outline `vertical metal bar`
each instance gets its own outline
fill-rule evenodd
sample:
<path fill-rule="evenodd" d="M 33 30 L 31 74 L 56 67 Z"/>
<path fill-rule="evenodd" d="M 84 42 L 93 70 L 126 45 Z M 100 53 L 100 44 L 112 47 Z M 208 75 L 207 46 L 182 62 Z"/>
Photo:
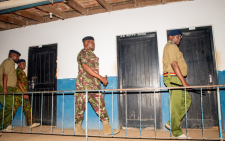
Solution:
<path fill-rule="evenodd" d="M 63 99 L 62 112 L 62 133 L 64 133 L 64 91 L 63 93 Z"/>
<path fill-rule="evenodd" d="M 125 91 L 125 98 L 126 96 L 125 101 L 125 103 L 126 105 L 125 104 L 126 108 L 125 106 L 126 110 L 126 138 L 127 136 L 127 91 Z"/>
<path fill-rule="evenodd" d="M 13 120 L 14 108 L 14 92 L 13 94 L 13 98 L 12 111 L 12 117 L 11 128 L 11 132 L 13 129 Z M 21 109 L 23 108 L 22 106 Z"/>
<path fill-rule="evenodd" d="M 100 117 L 101 113 L 100 108 L 100 90 L 99 93 L 99 137 L 100 135 Z"/>
<path fill-rule="evenodd" d="M 142 104 L 141 97 L 141 91 L 139 91 L 139 97 L 140 109 L 140 138 L 141 136 L 141 108 Z"/>
<path fill-rule="evenodd" d="M 4 95 L 4 101 L 3 114 L 2 126 L 2 130 L 4 129 L 4 125 L 3 127 L 4 123 L 4 118 L 5 106 L 5 93 Z"/>
<path fill-rule="evenodd" d="M 169 92 L 170 96 L 169 97 L 170 101 L 169 99 L 170 104 L 169 102 L 170 106 L 170 110 L 169 108 L 170 112 L 170 121 L 169 119 L 170 123 L 170 139 L 172 136 L 172 130 L 171 117 L 171 108 L 172 110 L 171 103 L 171 93 L 170 95 L 171 91 L 170 93 L 171 90 L 169 88 Z"/>
<path fill-rule="evenodd" d="M 219 127 L 220 139 L 223 140 L 222 126 L 221 119 L 221 107 L 220 94 L 220 90 L 218 86 L 217 88 L 217 96 L 218 110 L 218 115 L 219 123 Z"/>
<path fill-rule="evenodd" d="M 202 93 L 202 87 L 201 90 L 201 110 L 202 124 L 202 134 L 204 140 L 204 125 L 203 112 L 203 106 Z"/>
<path fill-rule="evenodd" d="M 32 101 L 31 106 L 31 126 L 30 130 L 32 133 L 32 114 L 33 110 L 32 112 L 33 104 L 33 91 L 32 94 L 32 99 L 31 103 Z"/>
<path fill-rule="evenodd" d="M 86 141 L 88 141 L 88 91 L 86 91 Z"/>
<path fill-rule="evenodd" d="M 74 91 L 74 136 L 75 134 L 75 117 L 76 109 L 75 105 L 76 99 L 76 93 Z"/>
<path fill-rule="evenodd" d="M 188 127 L 187 122 L 187 113 L 186 100 L 186 88 L 184 89 L 185 91 L 185 113 L 186 125 L 186 135 L 188 139 L 188 134 L 187 125 Z"/>
<path fill-rule="evenodd" d="M 41 107 L 41 134 L 42 132 L 42 124 L 43 112 L 43 92 L 42 94 Z"/>
<path fill-rule="evenodd" d="M 51 116 L 52 114 L 51 119 L 51 135 L 53 132 L 53 91 L 52 93 L 52 111 Z"/>
<path fill-rule="evenodd" d="M 23 112 L 23 108 L 21 108 L 21 129 L 22 132 L 23 123 L 22 125 L 22 120 L 23 114 L 22 116 Z M 23 92 L 22 95 L 22 103 L 21 107 L 23 106 Z"/>
<path fill-rule="evenodd" d="M 112 138 L 113 136 L 113 90 L 112 92 Z"/>
<path fill-rule="evenodd" d="M 154 91 L 154 123 L 155 121 L 154 125 L 155 133 L 155 139 L 156 137 L 156 112 L 155 99 L 155 89 Z"/>

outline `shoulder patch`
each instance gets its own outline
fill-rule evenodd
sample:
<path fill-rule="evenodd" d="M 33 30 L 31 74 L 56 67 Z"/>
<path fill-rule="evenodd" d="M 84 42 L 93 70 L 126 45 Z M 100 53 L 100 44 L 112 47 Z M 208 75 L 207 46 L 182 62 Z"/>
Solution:
<path fill-rule="evenodd" d="M 170 42 L 170 44 L 175 44 L 172 42 Z"/>
<path fill-rule="evenodd" d="M 6 59 L 9 60 L 11 59 Z"/>

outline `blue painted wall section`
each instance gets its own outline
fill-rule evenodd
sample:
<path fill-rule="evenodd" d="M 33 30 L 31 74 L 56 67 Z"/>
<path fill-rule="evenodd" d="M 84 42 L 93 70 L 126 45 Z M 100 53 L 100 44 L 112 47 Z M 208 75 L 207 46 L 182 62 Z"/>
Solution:
<path fill-rule="evenodd" d="M 14 125 L 12 126 L 19 126 L 20 128 L 21 124 L 21 114 L 22 110 L 20 105 L 17 111 L 12 124 Z M 22 114 L 22 122 L 23 128 L 26 124 L 25 125 L 26 121 L 25 123 L 26 119 L 24 112 Z"/>
<path fill-rule="evenodd" d="M 64 128 L 74 128 L 73 122 L 74 124 L 74 93 L 64 93 Z M 76 90 L 76 79 L 58 79 L 57 82 L 57 90 L 60 91 L 72 90 Z M 62 128 L 62 117 L 63 109 L 62 111 L 63 105 L 63 98 L 62 93 L 61 93 L 57 95 L 57 128 Z"/>
<path fill-rule="evenodd" d="M 74 93 L 68 93 L 68 96 L 65 92 L 64 101 L 64 128 L 69 128 L 73 129 L 74 127 L 74 100 Z M 69 90 L 76 90 L 76 79 L 58 79 L 57 82 L 57 89 L 58 91 Z M 99 118 L 89 103 L 88 106 L 88 129 L 98 129 L 99 125 Z M 113 128 L 116 129 L 119 127 L 118 114 L 118 98 L 117 94 L 113 94 Z M 61 93 L 57 97 L 57 128 L 62 128 L 62 104 L 63 98 Z M 105 100 L 107 112 L 109 117 L 111 126 L 112 126 L 112 92 L 107 92 L 105 95 Z M 108 77 L 108 81 L 109 81 L 107 86 L 106 89 L 116 89 L 117 87 L 117 77 Z M 85 120 L 86 116 L 86 111 L 84 114 L 84 119 L 82 125 L 84 129 L 86 124 Z M 101 88 L 104 89 L 103 85 L 101 85 Z M 101 128 L 102 130 L 102 124 L 100 121 Z"/>
<path fill-rule="evenodd" d="M 169 97 L 170 95 L 168 90 L 166 89 L 162 89 L 161 91 L 161 95 L 162 111 L 162 126 L 164 127 L 162 127 L 164 131 L 168 131 L 167 127 L 166 129 L 164 125 L 165 125 L 169 119 L 170 115 L 169 117 Z M 163 76 L 164 75 L 160 75 L 160 87 L 166 87 L 164 83 Z"/>
<path fill-rule="evenodd" d="M 225 87 L 223 88 L 221 88 L 220 91 L 221 105 L 222 119 L 222 125 L 225 132 Z M 220 85 L 224 85 L 225 83 L 225 71 L 218 71 L 218 84 Z"/>

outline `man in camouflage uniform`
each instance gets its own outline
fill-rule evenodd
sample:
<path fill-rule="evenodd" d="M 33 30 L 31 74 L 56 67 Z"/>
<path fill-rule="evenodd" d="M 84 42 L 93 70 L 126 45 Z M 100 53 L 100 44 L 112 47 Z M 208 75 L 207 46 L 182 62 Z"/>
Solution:
<path fill-rule="evenodd" d="M 24 59 L 21 59 L 17 61 L 18 66 L 16 70 L 17 77 L 17 81 L 16 92 L 21 92 L 26 93 L 28 89 L 28 83 L 26 75 L 24 71 L 24 70 L 26 67 L 26 63 Z M 29 97 L 28 95 L 24 95 L 23 106 L 23 110 L 24 112 L 29 125 L 31 125 L 31 107 Z M 14 103 L 15 101 L 14 106 L 13 117 L 15 116 L 16 112 L 21 104 L 22 106 L 22 96 L 18 95 L 16 95 L 15 98 Z M 40 123 L 35 123 L 34 117 L 32 117 L 32 128 L 40 125 Z"/>
<path fill-rule="evenodd" d="M 15 61 L 16 63 L 21 55 L 18 51 L 12 50 L 11 51 L 10 49 L 8 58 L 4 60 L 0 66 L 0 93 L 10 93 L 5 95 L 0 95 L 0 102 L 2 105 L 3 106 L 0 111 L 0 129 L 4 130 L 9 124 L 11 119 L 12 119 L 12 111 L 13 97 L 12 93 L 15 92 L 16 92 L 15 87 L 16 87 L 17 79 L 15 67 Z M 2 129 L 3 111 L 4 108 L 4 117 L 3 129 Z"/>
<path fill-rule="evenodd" d="M 86 36 L 88 37 L 83 38 L 83 41 L 84 47 L 79 53 L 77 57 L 78 67 L 78 74 L 76 82 L 76 90 L 101 90 L 100 81 L 106 86 L 108 82 L 106 78 L 99 75 L 99 59 L 93 52 L 95 48 L 94 38 L 90 36 Z M 103 130 L 105 135 L 113 134 L 112 133 L 112 129 L 109 124 L 109 119 L 105 105 L 104 96 L 100 93 L 89 93 L 88 96 L 88 100 L 98 116 L 100 116 L 100 118 L 103 123 Z M 75 130 L 76 134 L 85 134 L 84 130 L 82 128 L 83 115 L 86 107 L 86 94 L 84 93 L 76 93 L 76 114 L 75 116 L 76 128 Z M 119 129 L 115 130 L 113 130 L 114 135 L 115 134 L 119 132 Z M 99 103 L 100 105 L 100 111 L 99 108 Z"/>

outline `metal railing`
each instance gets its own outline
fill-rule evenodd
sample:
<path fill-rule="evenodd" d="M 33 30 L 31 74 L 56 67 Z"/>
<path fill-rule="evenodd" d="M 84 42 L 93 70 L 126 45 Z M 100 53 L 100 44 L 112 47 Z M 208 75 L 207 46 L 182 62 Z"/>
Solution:
<path fill-rule="evenodd" d="M 0 95 L 4 95 L 3 111 L 3 115 L 2 126 L 0 131 L 2 132 L 21 133 L 26 133 L 47 134 L 58 135 L 58 134 L 62 135 L 83 136 L 85 136 L 86 140 L 87 141 L 89 136 L 90 137 L 105 137 L 122 138 L 145 139 L 167 139 L 178 140 L 178 138 L 173 137 L 172 134 L 171 127 L 170 130 L 170 137 L 157 137 L 156 132 L 157 134 L 156 125 L 156 95 L 156 91 L 160 93 L 161 92 L 165 91 L 163 90 L 169 90 L 180 89 L 185 91 L 185 110 L 186 114 L 185 115 L 186 133 L 187 137 L 186 140 L 191 140 L 195 139 L 200 140 L 223 140 L 222 123 L 221 107 L 220 96 L 220 89 L 225 86 L 225 85 L 209 85 L 205 86 L 200 86 L 178 87 L 172 87 L 150 88 L 145 88 L 123 89 L 116 89 L 94 90 L 87 90 L 57 91 L 42 91 L 38 92 L 16 93 L 7 93 L 13 95 L 13 102 L 12 107 L 14 107 L 14 96 L 17 95 L 21 95 L 22 97 L 21 114 L 21 127 L 20 131 L 13 131 L 13 109 L 15 108 L 12 108 L 12 122 L 11 131 L 9 131 L 3 130 L 5 106 L 5 100 L 6 94 L 0 93 Z M 89 135 L 88 132 L 88 93 L 91 92 L 99 93 L 99 116 L 100 114 L 100 94 L 102 91 L 106 91 L 111 93 L 112 95 L 112 126 L 114 122 L 113 115 L 113 96 L 115 93 L 118 94 L 124 94 L 125 92 L 125 107 L 126 115 L 125 113 L 126 125 L 126 136 L 117 136 L 113 135 L 113 129 L 112 131 L 112 135 L 100 135 L 100 115 L 99 118 L 99 125 L 98 129 L 99 131 L 98 135 Z M 153 92 L 154 94 L 154 108 L 153 106 L 154 112 L 154 131 L 155 136 L 151 137 L 142 137 L 142 133 L 141 124 L 142 121 L 141 116 L 141 107 L 140 110 L 140 136 L 132 137 L 127 134 L 128 130 L 127 123 L 127 95 L 129 95 L 129 92 L 135 92 L 133 91 L 138 92 L 138 93 L 140 97 L 143 92 Z M 68 134 L 64 133 L 64 95 L 70 94 L 74 92 L 74 122 L 75 120 L 75 115 L 76 111 L 75 104 L 76 98 L 75 94 L 78 93 L 85 93 L 86 95 L 86 116 L 85 120 L 86 122 L 85 135 L 79 135 L 75 133 L 75 121 L 73 124 L 74 129 L 74 133 L 72 134 Z M 203 121 L 204 123 L 203 112 L 203 101 L 202 96 L 204 87 L 205 88 L 210 88 L 216 90 L 217 99 L 218 113 L 219 136 L 219 138 L 206 138 L 204 132 L 204 126 Z M 201 97 L 201 116 L 202 124 L 202 138 L 191 138 L 193 139 L 188 138 L 187 119 L 186 95 L 186 94 L 186 89 L 198 90 L 199 91 L 200 89 Z M 31 96 L 31 126 L 32 124 L 32 120 L 33 96 L 39 94 L 41 94 L 41 123 L 40 132 L 34 132 L 32 131 L 32 127 L 30 128 L 30 132 L 26 132 L 22 131 L 23 125 L 22 126 L 23 102 L 23 98 L 24 94 L 32 95 Z M 63 99 L 62 102 L 62 133 L 53 133 L 53 101 L 54 95 L 58 95 L 61 93 Z M 42 131 L 43 111 L 43 98 L 45 93 L 51 93 L 52 95 L 51 124 L 51 132 L 49 133 L 45 133 Z M 171 124 L 171 108 L 169 108 L 169 112 L 170 126 Z M 142 103 L 141 97 L 139 100 L 140 104 Z M 171 101 L 170 103 L 170 107 L 171 107 Z"/>

